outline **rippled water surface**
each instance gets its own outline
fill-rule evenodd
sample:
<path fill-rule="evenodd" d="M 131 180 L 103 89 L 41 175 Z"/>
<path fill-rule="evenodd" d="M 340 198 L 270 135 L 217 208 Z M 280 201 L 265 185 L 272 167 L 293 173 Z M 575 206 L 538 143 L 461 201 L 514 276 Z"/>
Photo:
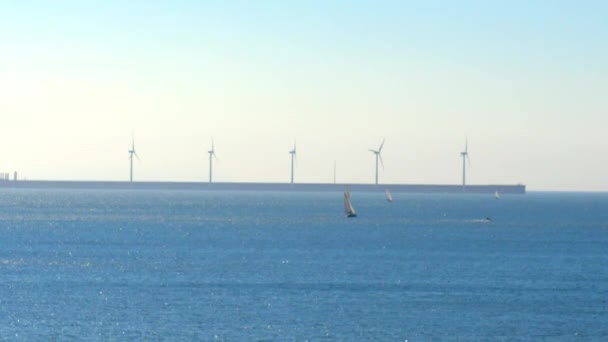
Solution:
<path fill-rule="evenodd" d="M 352 199 L 360 217 L 348 220 L 343 216 L 342 193 L 296 193 L 0 190 L 0 338 L 25 340 L 70 338 L 111 340 L 132 339 L 232 340 L 364 340 L 419 341 L 455 339 L 468 340 L 608 339 L 608 194 L 533 193 L 521 196 L 453 195 L 393 194 L 394 202 L 387 203 L 381 190 L 376 194 L 353 193 Z"/>

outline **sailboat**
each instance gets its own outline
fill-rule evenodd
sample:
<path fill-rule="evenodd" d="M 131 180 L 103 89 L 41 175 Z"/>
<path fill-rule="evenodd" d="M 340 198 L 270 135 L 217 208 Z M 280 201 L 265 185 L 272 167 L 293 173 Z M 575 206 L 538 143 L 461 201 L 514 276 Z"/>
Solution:
<path fill-rule="evenodd" d="M 390 192 L 387 188 L 385 191 L 386 198 L 388 202 L 392 202 L 392 200 L 393 200 Z"/>
<path fill-rule="evenodd" d="M 345 213 L 347 217 L 356 217 L 356 212 L 351 203 L 350 199 L 351 195 L 350 196 L 350 191 L 345 191 L 344 194 L 344 199 Z"/>
<path fill-rule="evenodd" d="M 499 193 L 497 190 L 494 195 L 495 199 L 499 199 L 500 197 Z"/>

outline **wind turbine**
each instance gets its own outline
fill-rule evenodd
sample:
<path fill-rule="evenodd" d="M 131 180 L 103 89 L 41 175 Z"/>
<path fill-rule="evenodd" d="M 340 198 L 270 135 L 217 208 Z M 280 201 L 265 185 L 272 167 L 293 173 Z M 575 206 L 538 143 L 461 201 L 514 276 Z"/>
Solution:
<path fill-rule="evenodd" d="M 467 161 L 470 167 L 470 160 L 468 152 L 468 139 L 466 139 L 465 142 L 465 149 L 464 151 L 460 153 L 462 158 L 462 186 L 463 192 L 465 191 L 466 187 L 466 163 Z"/>
<path fill-rule="evenodd" d="M 333 179 L 333 183 L 336 184 L 336 160 L 334 160 Z"/>
<path fill-rule="evenodd" d="M 289 151 L 289 153 L 291 156 L 291 185 L 295 184 L 294 183 L 294 161 L 296 157 L 297 152 L 296 151 L 296 144 L 294 141 L 294 144 L 293 149 Z"/>
<path fill-rule="evenodd" d="M 130 182 L 133 182 L 133 156 L 135 156 L 139 161 L 139 158 L 135 150 L 134 143 L 134 139 L 132 135 L 132 146 L 130 150 L 128 151 L 129 155 L 130 165 Z"/>
<path fill-rule="evenodd" d="M 291 185 L 293 185 L 293 164 L 296 158 L 296 153 L 297 155 L 296 149 L 296 145 L 295 140 L 293 144 L 293 148 L 290 152 L 289 150 L 289 154 L 291 154 Z"/>
<path fill-rule="evenodd" d="M 208 151 L 209 157 L 209 183 L 212 183 L 212 163 L 214 157 L 217 161 L 217 157 L 215 153 L 214 146 L 214 142 L 212 138 L 212 145 L 211 150 Z"/>
<path fill-rule="evenodd" d="M 375 154 L 375 184 L 378 185 L 378 160 L 380 160 L 381 165 L 382 163 L 382 168 L 384 169 L 383 161 L 381 155 L 381 151 L 383 147 L 385 140 L 384 138 L 378 150 L 375 150 L 369 149 L 369 151 Z"/>

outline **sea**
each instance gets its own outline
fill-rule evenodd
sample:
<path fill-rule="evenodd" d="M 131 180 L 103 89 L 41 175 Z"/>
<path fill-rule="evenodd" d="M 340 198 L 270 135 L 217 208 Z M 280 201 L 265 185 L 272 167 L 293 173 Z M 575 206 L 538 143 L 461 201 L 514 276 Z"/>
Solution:
<path fill-rule="evenodd" d="M 352 202 L 359 217 L 345 218 L 342 193 L 241 192 L 1 189 L 0 194 L 0 340 L 68 340 L 301 341 L 571 341 L 608 340 L 608 193 L 555 193 L 531 192 L 524 195 L 464 194 L 416 194 L 394 193 L 390 204 L 383 193 L 352 193 Z"/>

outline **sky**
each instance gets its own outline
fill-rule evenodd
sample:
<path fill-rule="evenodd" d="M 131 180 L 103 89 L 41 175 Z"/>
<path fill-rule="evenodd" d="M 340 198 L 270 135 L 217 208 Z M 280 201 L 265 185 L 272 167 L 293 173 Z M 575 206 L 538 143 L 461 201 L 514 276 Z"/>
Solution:
<path fill-rule="evenodd" d="M 468 138 L 471 165 L 466 172 L 469 184 L 526 184 L 529 190 L 581 191 L 608 191 L 608 43 L 607 1 L 310 1 L 63 0 L 49 1 L 1 0 L 0 13 L 0 172 L 18 172 L 20 178 L 62 180 L 128 180 L 129 173 L 128 153 L 133 135 L 140 160 L 134 163 L 135 181 L 207 181 L 209 147 L 215 141 L 214 180 L 233 182 L 289 182 L 291 147 L 297 142 L 296 182 L 333 182 L 334 160 L 339 183 L 371 183 L 374 179 L 374 150 L 385 138 L 380 183 L 451 184 L 461 183 L 462 161 L 460 155 Z"/>

